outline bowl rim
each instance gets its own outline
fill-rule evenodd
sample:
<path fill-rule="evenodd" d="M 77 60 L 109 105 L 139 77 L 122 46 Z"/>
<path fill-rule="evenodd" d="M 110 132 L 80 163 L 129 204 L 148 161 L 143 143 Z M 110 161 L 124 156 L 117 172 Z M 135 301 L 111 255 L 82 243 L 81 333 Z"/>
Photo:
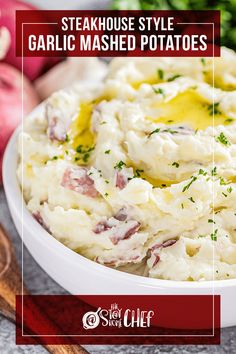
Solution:
<path fill-rule="evenodd" d="M 89 268 L 91 272 L 96 272 L 106 278 L 115 277 L 125 281 L 131 282 L 144 287 L 160 288 L 167 289 L 175 288 L 183 291 L 189 289 L 203 290 L 212 289 L 213 294 L 222 288 L 236 287 L 236 279 L 215 280 L 203 281 L 185 281 L 169 280 L 146 277 L 125 272 L 105 266 L 89 259 L 72 250 L 63 244 L 45 230 L 43 228 L 33 217 L 26 207 L 16 175 L 16 165 L 18 160 L 16 147 L 17 143 L 17 138 L 22 129 L 22 123 L 13 133 L 8 143 L 4 154 L 3 163 L 3 184 L 10 210 L 14 210 L 14 213 L 18 218 L 22 224 L 22 229 L 28 230 L 32 235 L 32 237 L 38 237 L 37 242 L 41 243 L 42 247 L 48 247 L 50 250 L 59 255 L 67 258 L 71 265 L 75 262 L 78 262 L 81 267 L 87 270 Z M 36 112 L 43 108 L 41 103 L 28 117 L 32 116 Z M 24 236 L 22 235 L 22 242 L 24 242 Z M 22 216 L 24 221 L 24 225 L 22 222 Z M 35 229 L 35 233 L 31 231 Z"/>

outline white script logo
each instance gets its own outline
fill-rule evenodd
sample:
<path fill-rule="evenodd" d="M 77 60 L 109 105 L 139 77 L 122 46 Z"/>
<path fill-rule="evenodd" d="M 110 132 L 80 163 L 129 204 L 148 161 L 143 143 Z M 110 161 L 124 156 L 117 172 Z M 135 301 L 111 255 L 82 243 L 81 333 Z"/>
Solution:
<path fill-rule="evenodd" d="M 145 310 L 145 311 L 138 308 L 134 310 L 128 309 L 123 310 L 119 308 L 117 303 L 111 305 L 110 309 L 103 309 L 100 307 L 94 312 L 90 311 L 90 312 L 85 313 L 82 319 L 83 324 L 83 328 L 87 330 L 92 329 L 98 327 L 100 323 L 102 326 L 119 327 L 117 328 L 126 327 L 136 327 L 143 328 L 151 326 L 151 319 L 154 315 L 154 311 L 150 310 L 149 311 Z"/>

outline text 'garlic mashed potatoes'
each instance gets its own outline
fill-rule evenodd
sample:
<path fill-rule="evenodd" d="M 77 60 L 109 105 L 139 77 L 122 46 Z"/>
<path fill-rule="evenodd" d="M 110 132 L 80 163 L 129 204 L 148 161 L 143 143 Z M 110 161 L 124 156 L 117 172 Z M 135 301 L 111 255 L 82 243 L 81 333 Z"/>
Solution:
<path fill-rule="evenodd" d="M 222 47 L 222 59 L 215 59 L 215 89 L 213 89 L 213 58 L 117 58 L 110 63 L 106 79 L 99 83 L 80 84 L 70 89 L 55 93 L 48 100 L 42 113 L 33 115 L 25 120 L 24 130 L 20 135 L 18 177 L 23 189 L 27 207 L 42 226 L 56 238 L 75 251 L 101 264 L 155 278 L 177 280 L 203 280 L 236 278 L 236 72 L 236 53 Z M 23 141 L 23 156 L 20 150 Z M 21 177 L 23 168 L 23 182 Z"/>

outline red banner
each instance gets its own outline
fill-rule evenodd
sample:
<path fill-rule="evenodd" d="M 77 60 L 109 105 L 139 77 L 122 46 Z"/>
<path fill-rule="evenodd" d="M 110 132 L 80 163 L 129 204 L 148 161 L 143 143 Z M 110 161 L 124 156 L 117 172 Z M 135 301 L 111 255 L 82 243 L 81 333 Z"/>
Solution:
<path fill-rule="evenodd" d="M 220 344 L 220 296 L 203 295 L 189 296 L 180 295 L 176 296 L 140 295 L 86 295 L 80 296 L 64 295 L 38 295 L 32 296 L 17 296 L 16 316 L 17 320 L 16 331 L 16 344 L 23 344 Z"/>
<path fill-rule="evenodd" d="M 33 57 L 42 56 L 133 56 L 151 56 L 158 57 L 162 56 L 189 57 L 197 56 L 204 57 L 220 56 L 220 11 L 213 10 L 199 11 L 186 10 L 182 11 L 110 11 L 106 10 L 74 11 L 17 11 L 16 20 L 16 52 L 17 56 Z"/>

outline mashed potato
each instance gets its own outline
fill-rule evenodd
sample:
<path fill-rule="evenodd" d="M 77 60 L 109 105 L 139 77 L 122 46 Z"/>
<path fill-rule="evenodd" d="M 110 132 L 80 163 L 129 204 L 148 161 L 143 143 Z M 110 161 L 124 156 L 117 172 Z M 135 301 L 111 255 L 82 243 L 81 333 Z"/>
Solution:
<path fill-rule="evenodd" d="M 67 246 L 92 260 L 105 265 L 155 278 L 177 280 L 203 280 L 236 278 L 236 53 L 222 47 L 222 58 L 215 60 L 215 88 L 213 88 L 213 58 L 117 58 L 110 63 L 106 79 L 101 83 L 77 85 L 73 88 L 55 93 L 47 101 L 41 114 L 36 113 L 26 120 L 19 141 L 19 156 L 18 176 L 28 208 L 39 223 L 56 238 Z"/>

